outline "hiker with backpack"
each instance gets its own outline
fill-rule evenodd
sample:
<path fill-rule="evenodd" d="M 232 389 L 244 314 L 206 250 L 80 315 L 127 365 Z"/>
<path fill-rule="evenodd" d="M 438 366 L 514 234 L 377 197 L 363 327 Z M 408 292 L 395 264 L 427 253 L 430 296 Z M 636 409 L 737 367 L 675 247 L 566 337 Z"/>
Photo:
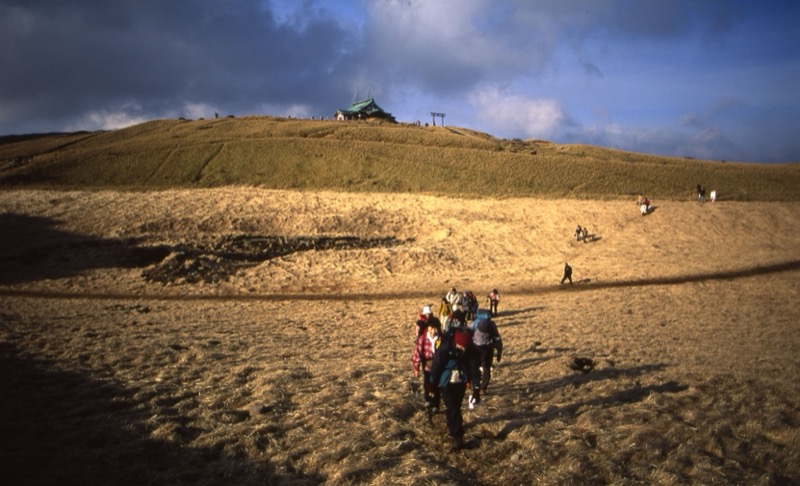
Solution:
<path fill-rule="evenodd" d="M 462 308 L 460 304 L 455 304 L 451 313 L 446 319 L 444 325 L 444 332 L 446 333 L 453 328 L 457 328 L 462 326 L 466 326 L 466 315 Z"/>
<path fill-rule="evenodd" d="M 434 316 L 431 308 L 433 304 L 423 306 L 417 317 L 417 320 L 415 324 L 414 340 L 416 341 L 420 336 L 424 334 L 427 326 L 432 323 L 437 325 L 437 326 L 441 331 L 441 321 L 435 316 Z"/>
<path fill-rule="evenodd" d="M 495 350 L 497 353 L 497 363 L 501 361 L 503 346 L 502 340 L 495 322 L 489 318 L 482 318 L 474 320 L 471 326 L 473 335 L 472 340 L 475 345 L 478 352 L 480 367 L 481 381 L 480 388 L 485 394 L 491 378 L 491 372 Z"/>
<path fill-rule="evenodd" d="M 472 387 L 471 405 L 480 403 L 479 366 L 477 350 L 473 343 L 471 333 L 465 324 L 451 329 L 445 334 L 439 347 L 434 355 L 431 372 L 431 381 L 439 387 L 440 393 L 446 407 L 446 421 L 449 434 L 453 441 L 453 450 L 464 448 L 464 433 L 462 409 L 462 404 L 469 383 Z"/>
<path fill-rule="evenodd" d="M 461 305 L 462 303 L 462 295 L 458 291 L 454 286 L 444 297 L 452 309 L 454 308 L 456 304 Z"/>
<path fill-rule="evenodd" d="M 423 375 L 423 388 L 428 420 L 431 421 L 433 416 L 438 412 L 440 404 L 440 391 L 438 385 L 431 380 L 431 368 L 434 355 L 441 342 L 441 323 L 435 318 L 426 324 L 423 333 L 418 337 L 412 359 L 412 364 L 415 377 L 419 377 L 421 370 Z"/>
<path fill-rule="evenodd" d="M 493 289 L 492 292 L 487 295 L 487 299 L 489 306 L 489 311 L 491 316 L 496 316 L 498 311 L 497 310 L 500 299 L 499 293 L 497 289 Z"/>
<path fill-rule="evenodd" d="M 450 304 L 444 296 L 441 300 L 438 311 L 438 318 L 440 323 L 444 324 L 451 313 L 452 309 Z"/>
<path fill-rule="evenodd" d="M 476 297 L 474 293 L 468 290 L 464 290 L 462 294 L 462 304 L 466 319 L 466 320 L 470 321 L 474 320 L 476 311 L 478 310 L 478 302 Z"/>
<path fill-rule="evenodd" d="M 705 199 L 705 188 L 698 182 L 696 186 L 697 199 L 700 204 L 704 203 Z"/>

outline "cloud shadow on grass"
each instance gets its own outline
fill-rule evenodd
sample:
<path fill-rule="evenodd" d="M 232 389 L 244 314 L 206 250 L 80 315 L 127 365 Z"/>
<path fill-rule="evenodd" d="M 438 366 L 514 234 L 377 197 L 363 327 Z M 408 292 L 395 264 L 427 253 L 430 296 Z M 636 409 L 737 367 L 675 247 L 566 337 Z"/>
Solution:
<path fill-rule="evenodd" d="M 597 290 L 620 288 L 628 288 L 677 285 L 710 281 L 718 281 L 733 280 L 771 274 L 796 271 L 800 270 L 800 260 L 792 260 L 783 262 L 723 271 L 681 275 L 611 281 L 599 281 L 588 278 L 576 279 L 574 285 L 548 285 L 514 289 L 505 292 L 506 295 L 533 295 L 557 292 L 587 292 Z"/>
<path fill-rule="evenodd" d="M 133 238 L 121 239 L 95 237 L 58 229 L 60 222 L 56 219 L 3 212 L 0 217 L 3 236 L 0 240 L 0 286 L 77 276 L 88 270 L 103 268 L 142 268 L 161 263 L 156 270 L 163 270 L 164 262 L 178 262 L 177 269 L 187 268 L 184 260 L 166 258 L 172 254 L 183 255 L 198 261 L 209 255 L 224 259 L 229 263 L 212 275 L 212 281 L 216 282 L 240 266 L 259 263 L 272 255 L 317 249 L 333 249 L 389 247 L 405 243 L 392 237 L 363 240 L 352 237 L 285 238 L 269 236 L 225 236 L 218 244 L 221 248 L 201 249 L 189 245 L 165 246 L 139 246 L 142 240 Z M 506 295 L 534 295 L 555 292 L 579 292 L 606 289 L 680 284 L 719 280 L 730 280 L 768 274 L 800 270 L 800 259 L 784 262 L 726 271 L 613 281 L 599 281 L 586 278 L 576 281 L 575 285 L 552 285 L 512 289 Z M 249 301 L 270 300 L 378 300 L 396 298 L 429 298 L 430 291 L 413 291 L 382 293 L 332 294 L 328 293 L 298 293 L 223 295 L 123 295 L 103 293 L 32 291 L 7 289 L 0 291 L 0 295 L 44 296 L 50 298 L 149 298 L 163 300 L 245 300 Z M 538 306 L 518 309 L 509 309 L 498 312 L 498 320 L 545 309 Z M 167 268 L 165 281 L 174 276 Z"/>
<path fill-rule="evenodd" d="M 137 239 L 113 239 L 94 237 L 59 229 L 57 220 L 50 218 L 9 213 L 0 214 L 0 225 L 3 229 L 4 235 L 0 242 L 0 284 L 10 285 L 41 280 L 62 278 L 76 276 L 88 270 L 103 268 L 134 268 L 146 266 L 161 260 L 170 253 L 170 249 L 164 246 L 148 247 L 137 247 Z"/>
<path fill-rule="evenodd" d="M 143 239 L 134 238 L 120 239 L 90 236 L 58 229 L 60 222 L 52 218 L 6 213 L 0 215 L 0 226 L 4 231 L 5 238 L 0 241 L 0 284 L 10 285 L 47 279 L 55 279 L 76 276 L 88 270 L 100 268 L 133 268 L 152 267 L 142 272 L 144 279 L 154 282 L 216 283 L 225 280 L 241 268 L 255 265 L 270 259 L 303 251 L 387 248 L 406 243 L 393 237 L 364 239 L 352 236 L 335 236 L 289 237 L 262 235 L 224 235 L 216 243 L 209 245 L 198 245 L 192 242 L 174 245 L 139 246 Z"/>
<path fill-rule="evenodd" d="M 674 285 L 719 280 L 732 280 L 762 275 L 800 270 L 800 260 L 793 260 L 784 262 L 726 271 L 648 278 L 614 281 L 592 281 L 588 279 L 579 280 L 575 285 L 562 289 L 568 291 L 586 291 L 611 288 L 621 288 L 666 285 Z M 550 287 L 540 289 L 544 291 L 559 291 L 561 287 Z"/>
<path fill-rule="evenodd" d="M 155 411 L 134 400 L 135 390 L 123 387 L 112 380 L 98 380 L 77 372 L 55 371 L 54 362 L 26 357 L 9 343 L 0 343 L 0 369 L 4 370 L 0 386 L 0 465 L 0 476 L 9 484 L 64 485 L 207 484 L 271 484 L 286 481 L 295 484 L 318 484 L 325 481 L 325 477 L 277 474 L 269 461 L 249 461 L 230 456 L 220 447 L 203 447 L 153 439 L 146 421 Z M 200 432 L 181 423 L 184 443 Z"/>

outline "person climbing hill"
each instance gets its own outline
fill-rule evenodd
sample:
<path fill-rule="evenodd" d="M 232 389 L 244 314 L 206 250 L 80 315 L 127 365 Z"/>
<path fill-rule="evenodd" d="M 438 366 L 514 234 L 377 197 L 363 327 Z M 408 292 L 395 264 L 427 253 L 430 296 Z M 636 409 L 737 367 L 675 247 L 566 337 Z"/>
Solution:
<path fill-rule="evenodd" d="M 565 264 L 563 276 L 560 283 L 563 284 L 568 279 L 571 286 L 573 284 L 572 277 L 572 268 L 566 261 Z"/>

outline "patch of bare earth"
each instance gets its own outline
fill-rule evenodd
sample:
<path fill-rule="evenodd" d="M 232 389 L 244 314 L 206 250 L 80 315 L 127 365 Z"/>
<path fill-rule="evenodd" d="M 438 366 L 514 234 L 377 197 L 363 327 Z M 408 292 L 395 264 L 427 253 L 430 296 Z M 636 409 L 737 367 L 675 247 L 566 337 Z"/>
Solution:
<path fill-rule="evenodd" d="M 800 204 L 654 201 L 657 210 L 643 218 L 629 201 L 465 200 L 427 196 L 280 192 L 244 188 L 143 193 L 14 191 L 0 192 L 0 370 L 0 477 L 21 484 L 800 484 L 799 337 L 796 324 L 800 297 L 800 246 L 794 232 L 800 222 Z M 449 452 L 442 414 L 428 426 L 418 381 L 411 374 L 412 328 L 419 307 L 437 301 L 452 286 L 484 295 L 496 286 L 502 297 L 498 322 L 506 348 L 483 404 L 465 414 L 468 444 L 464 451 Z M 594 239 L 587 243 L 573 241 L 572 229 L 587 224 Z M 574 285 L 558 285 L 565 260 L 574 267 Z M 587 373 L 572 368 L 577 359 L 589 364 Z"/>

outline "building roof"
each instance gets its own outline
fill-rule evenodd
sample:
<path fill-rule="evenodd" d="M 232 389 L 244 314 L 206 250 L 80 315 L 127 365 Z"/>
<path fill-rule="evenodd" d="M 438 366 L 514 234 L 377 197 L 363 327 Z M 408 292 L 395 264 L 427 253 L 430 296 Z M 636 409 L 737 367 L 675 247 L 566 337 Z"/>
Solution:
<path fill-rule="evenodd" d="M 346 116 L 354 116 L 361 114 L 370 117 L 375 117 L 386 118 L 394 120 L 394 117 L 389 113 L 380 108 L 375 102 L 373 98 L 363 100 L 352 103 L 349 108 L 336 110 L 337 112 L 345 115 Z"/>

